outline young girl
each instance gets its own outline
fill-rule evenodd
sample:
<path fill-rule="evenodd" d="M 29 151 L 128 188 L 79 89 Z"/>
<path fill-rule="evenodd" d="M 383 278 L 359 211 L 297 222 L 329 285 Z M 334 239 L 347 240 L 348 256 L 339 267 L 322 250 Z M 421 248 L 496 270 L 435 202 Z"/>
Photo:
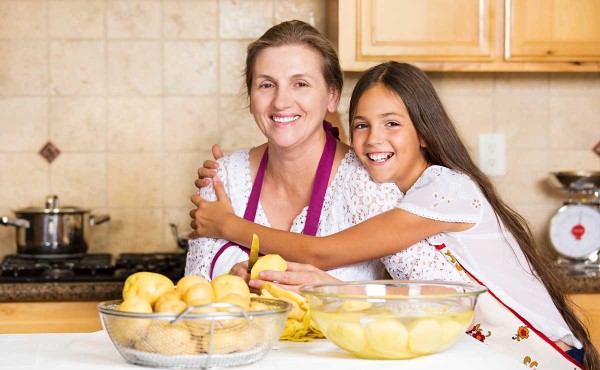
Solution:
<path fill-rule="evenodd" d="M 388 62 L 368 70 L 355 87 L 350 104 L 350 128 L 353 150 L 376 182 L 394 182 L 405 195 L 396 208 L 336 234 L 318 238 L 281 232 L 246 222 L 234 216 L 218 181 L 213 184 L 220 201 L 213 203 L 195 199 L 198 206 L 194 225 L 199 233 L 210 236 L 220 236 L 247 245 L 253 232 L 260 236 L 261 252 L 279 254 L 288 260 L 311 264 L 320 268 L 330 268 L 376 257 L 382 257 L 388 266 L 398 263 L 404 249 L 425 245 L 434 246 L 462 272 L 465 280 L 477 282 L 486 286 L 490 293 L 482 296 L 477 306 L 475 325 L 470 334 L 501 351 L 517 358 L 531 368 L 550 369 L 580 369 L 582 361 L 588 369 L 598 369 L 597 354 L 584 327 L 574 314 L 561 288 L 559 278 L 551 269 L 552 263 L 540 250 L 524 219 L 501 200 L 492 183 L 473 162 L 430 82 L 422 71 L 408 64 Z M 287 272 L 270 278 L 289 278 L 291 272 Z"/>

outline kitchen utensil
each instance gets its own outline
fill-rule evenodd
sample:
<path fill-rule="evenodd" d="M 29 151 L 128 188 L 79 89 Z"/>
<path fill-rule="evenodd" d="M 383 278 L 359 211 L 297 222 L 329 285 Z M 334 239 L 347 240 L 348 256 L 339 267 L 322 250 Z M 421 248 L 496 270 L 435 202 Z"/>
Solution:
<path fill-rule="evenodd" d="M 14 211 L 17 218 L 0 217 L 0 224 L 17 227 L 16 239 L 17 243 L 17 253 L 23 257 L 33 257 L 38 258 L 45 257 L 52 258 L 57 257 L 59 258 L 81 256 L 87 252 L 88 247 L 84 233 L 86 225 L 95 226 L 111 220 L 109 215 L 94 215 L 88 210 L 70 206 L 59 207 L 58 195 L 48 195 L 44 208 L 30 207 Z"/>
<path fill-rule="evenodd" d="M 98 305 L 101 321 L 117 350 L 127 361 L 139 365 L 156 367 L 191 368 L 225 367 L 247 365 L 262 359 L 277 341 L 283 329 L 291 305 L 284 301 L 260 298 L 252 298 L 252 302 L 262 303 L 267 306 L 267 310 L 255 311 L 245 311 L 241 307 L 224 303 L 214 303 L 202 306 L 190 307 L 180 314 L 158 313 L 149 314 L 122 312 L 118 310 L 121 300 L 103 302 Z M 197 310 L 204 313 L 193 313 Z"/>
<path fill-rule="evenodd" d="M 253 233 L 253 236 L 251 246 L 248 263 L 248 271 L 250 271 L 258 259 L 259 253 L 259 239 L 257 235 Z"/>
<path fill-rule="evenodd" d="M 183 250 L 187 250 L 188 249 L 188 245 L 189 239 L 187 236 L 179 234 L 177 225 L 174 223 L 170 223 L 169 225 L 171 229 L 172 233 L 175 238 L 177 242 L 177 246 Z"/>
<path fill-rule="evenodd" d="M 598 258 L 600 247 L 600 172 L 590 171 L 564 171 L 550 173 L 550 179 L 553 185 L 567 192 L 568 198 L 551 219 L 549 226 L 549 237 L 551 245 L 560 256 L 573 264 L 595 262 Z"/>
<path fill-rule="evenodd" d="M 479 295 L 487 291 L 485 287 L 473 284 L 420 281 L 381 280 L 377 281 L 349 282 L 309 285 L 303 287 L 299 290 L 306 295 L 312 315 L 322 333 L 335 344 L 359 357 L 377 359 L 406 359 L 443 351 L 453 345 L 470 327 L 474 314 L 474 309 Z"/>

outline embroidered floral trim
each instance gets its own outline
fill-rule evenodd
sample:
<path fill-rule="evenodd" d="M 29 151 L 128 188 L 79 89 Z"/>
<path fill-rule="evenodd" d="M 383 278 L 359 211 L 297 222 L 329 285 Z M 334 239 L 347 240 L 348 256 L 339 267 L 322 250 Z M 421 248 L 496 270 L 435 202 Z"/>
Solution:
<path fill-rule="evenodd" d="M 467 334 L 478 340 L 484 343 L 486 338 L 491 336 L 492 335 L 491 331 L 487 331 L 487 335 L 484 334 L 482 329 L 480 328 L 480 324 L 476 324 L 472 329 L 466 332 L 466 334 Z"/>
<path fill-rule="evenodd" d="M 514 340 L 519 341 L 524 340 L 529 338 L 529 329 L 525 326 L 520 326 L 517 331 L 516 335 L 511 338 Z"/>

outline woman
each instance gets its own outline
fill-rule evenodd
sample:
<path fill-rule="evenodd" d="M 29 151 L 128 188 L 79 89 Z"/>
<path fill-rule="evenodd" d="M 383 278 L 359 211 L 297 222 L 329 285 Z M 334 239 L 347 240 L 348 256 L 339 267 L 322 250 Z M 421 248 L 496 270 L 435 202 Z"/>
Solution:
<path fill-rule="evenodd" d="M 290 21 L 274 26 L 249 46 L 246 62 L 246 86 L 250 103 L 249 108 L 261 130 L 267 138 L 267 143 L 252 149 L 235 152 L 221 159 L 219 176 L 232 202 L 234 212 L 239 216 L 262 225 L 302 234 L 322 236 L 337 232 L 393 207 L 400 198 L 400 191 L 392 184 L 379 185 L 369 181 L 369 175 L 349 147 L 334 139 L 331 128 L 323 121 L 326 112 L 336 110 L 342 86 L 342 73 L 333 45 L 313 27 L 301 21 Z M 209 279 L 228 272 L 234 264 L 248 259 L 247 250 L 221 239 L 200 238 L 190 240 L 185 275 L 194 274 L 201 275 Z M 385 270 L 378 258 L 331 270 L 331 275 L 342 280 L 364 280 L 381 278 Z M 212 187 L 202 188 L 202 196 L 208 199 L 215 199 Z M 443 258 L 436 258 L 442 269 L 452 270 Z"/>

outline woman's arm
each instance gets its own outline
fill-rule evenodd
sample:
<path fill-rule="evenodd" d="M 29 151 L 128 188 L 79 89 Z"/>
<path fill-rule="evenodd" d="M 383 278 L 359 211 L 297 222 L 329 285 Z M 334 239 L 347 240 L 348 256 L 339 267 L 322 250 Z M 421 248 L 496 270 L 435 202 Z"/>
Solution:
<path fill-rule="evenodd" d="M 213 186 L 217 196 L 217 202 L 204 201 L 199 195 L 191 198 L 198 208 L 190 214 L 194 220 L 191 225 L 201 235 L 226 239 L 247 246 L 251 244 L 252 234 L 256 233 L 260 239 L 260 253 L 277 253 L 289 261 L 310 264 L 323 269 L 339 267 L 389 255 L 406 248 L 423 239 L 442 232 L 461 231 L 468 229 L 474 224 L 444 222 L 427 219 L 399 209 L 390 210 L 352 227 L 332 235 L 323 237 L 315 237 L 264 227 L 238 217 L 234 214 L 221 182 L 215 177 Z"/>

